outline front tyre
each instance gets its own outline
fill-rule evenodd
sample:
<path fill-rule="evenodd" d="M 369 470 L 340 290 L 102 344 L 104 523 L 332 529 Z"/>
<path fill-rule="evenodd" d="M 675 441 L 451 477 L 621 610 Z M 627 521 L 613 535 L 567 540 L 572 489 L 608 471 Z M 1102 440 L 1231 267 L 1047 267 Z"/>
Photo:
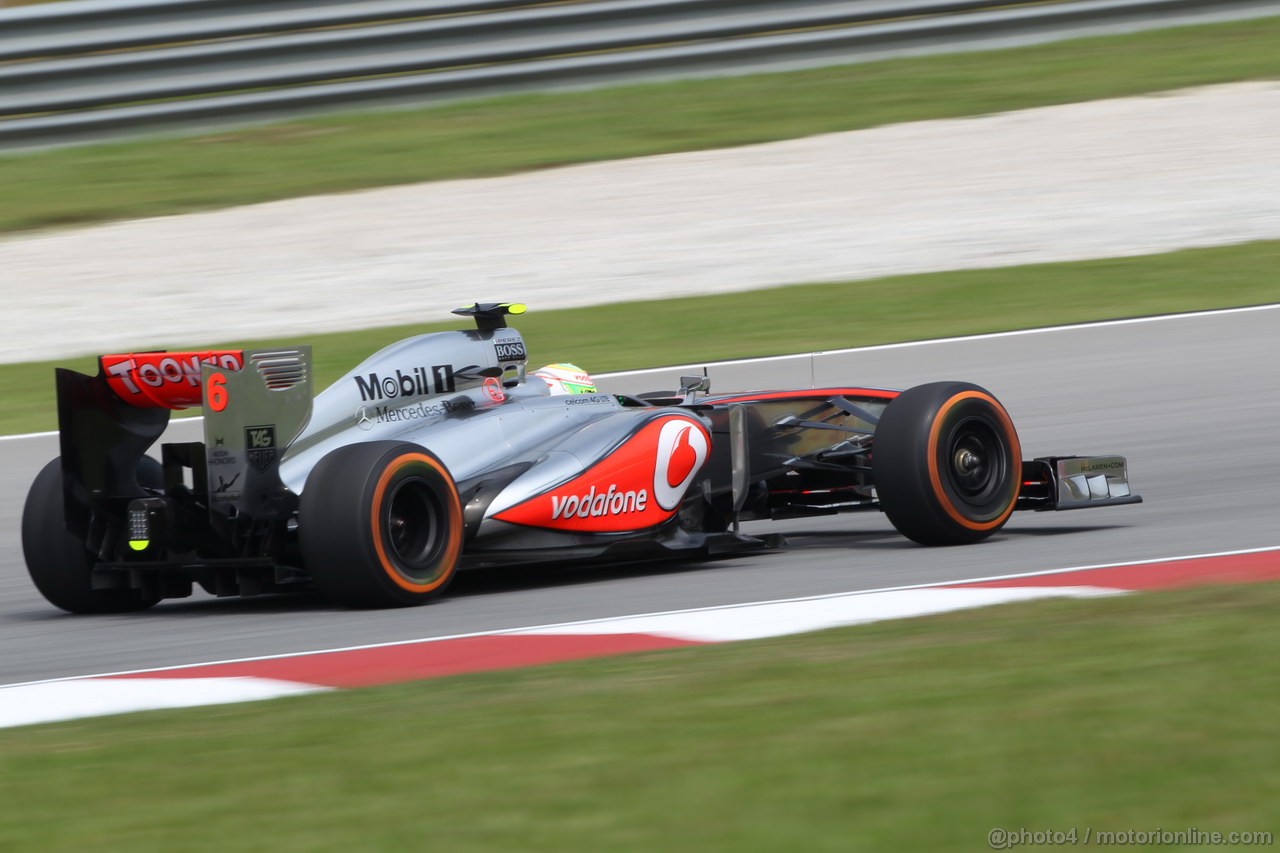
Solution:
<path fill-rule="evenodd" d="M 453 479 L 442 461 L 418 445 L 395 442 L 371 442 L 340 447 L 323 458 L 309 474 L 299 507 L 299 535 L 304 565 L 322 591 L 334 601 L 351 607 L 376 608 L 424 604 L 443 592 L 455 575 L 463 539 L 462 507 Z"/>
<path fill-rule="evenodd" d="M 989 537 L 1006 523 L 1015 508 L 1021 481 L 1021 449 L 1014 425 L 1002 405 L 986 389 L 964 382 L 937 382 L 911 388 L 890 402 L 877 425 L 872 454 L 872 474 L 880 505 L 897 531 L 923 545 L 948 545 L 972 543 Z"/>
<path fill-rule="evenodd" d="M 24 557 L 31 578 L 40 593 L 52 604 L 66 611 L 81 614 L 121 613 L 146 609 L 157 603 L 158 597 L 143 597 L 137 589 L 93 589 L 92 571 L 97 558 L 86 547 L 85 542 L 67 529 L 63 487 L 63 478 L 60 458 L 55 458 L 41 470 L 30 488 L 24 507 L 21 526 Z M 139 481 L 146 485 L 157 485 L 159 480 L 159 464 L 145 456 L 138 466 Z"/>

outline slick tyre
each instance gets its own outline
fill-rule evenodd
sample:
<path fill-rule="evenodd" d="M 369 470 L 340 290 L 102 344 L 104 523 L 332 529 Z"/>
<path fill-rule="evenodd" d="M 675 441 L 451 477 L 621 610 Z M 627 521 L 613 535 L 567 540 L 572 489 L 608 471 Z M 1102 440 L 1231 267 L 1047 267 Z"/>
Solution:
<path fill-rule="evenodd" d="M 417 445 L 395 442 L 370 442 L 338 448 L 321 459 L 306 481 L 299 508 L 299 535 L 304 565 L 322 592 L 337 603 L 358 608 L 381 608 L 424 604 L 442 593 L 455 575 L 463 539 L 463 513 L 456 486 L 447 468 L 437 457 Z"/>
<path fill-rule="evenodd" d="M 889 403 L 878 424 L 872 451 L 872 475 L 881 507 L 899 533 L 923 545 L 950 545 L 972 543 L 989 537 L 1006 523 L 1015 507 L 1021 482 L 1021 447 L 1012 421 L 1002 405 L 982 387 L 962 382 L 937 382 L 910 388 Z"/>
<path fill-rule="evenodd" d="M 29 490 L 24 507 L 21 528 L 24 557 L 31 578 L 40 593 L 52 604 L 71 613 L 86 614 L 122 613 L 146 609 L 157 603 L 157 597 L 143 597 L 137 589 L 93 589 L 91 579 L 95 557 L 86 547 L 85 541 L 67 530 L 64 501 L 61 459 L 56 457 L 40 471 Z M 160 483 L 159 463 L 145 457 L 138 464 L 138 480 L 145 486 L 157 487 Z"/>

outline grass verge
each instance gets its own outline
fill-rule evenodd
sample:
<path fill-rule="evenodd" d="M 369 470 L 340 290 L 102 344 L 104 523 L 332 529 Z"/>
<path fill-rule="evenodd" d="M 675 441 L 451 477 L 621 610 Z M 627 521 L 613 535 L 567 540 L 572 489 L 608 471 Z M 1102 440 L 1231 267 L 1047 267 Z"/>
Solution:
<path fill-rule="evenodd" d="M 993 827 L 1067 831 L 1182 829 L 1272 831 L 1280 830 L 1280 739 L 1275 738 L 1280 585 L 1204 588 L 1089 601 L 1048 601 L 754 642 L 674 651 L 244 705 L 89 720 L 0 732 L 0 846 L 7 850 L 401 850 L 979 850 Z"/>
<path fill-rule="evenodd" d="M 588 92 L 520 96 L 415 110 L 327 117 L 189 138 L 126 143 L 0 157 L 0 231 L 156 215 L 410 182 L 500 174 L 581 162 L 738 145 L 915 120 L 962 116 L 1280 75 L 1279 17 L 1074 41 L 1001 51 L 906 59 L 796 72 L 636 86 Z"/>
<path fill-rule="evenodd" d="M 532 363 L 571 360 L 595 372 L 659 365 L 830 349 L 1080 322 L 1280 301 L 1280 286 L 1273 273 L 1280 265 L 1280 241 L 1264 241 L 1234 246 L 1126 258 L 893 277 L 864 281 L 802 285 L 732 294 L 539 312 L 536 307 L 516 324 L 527 339 Z M 5 406 L 0 412 L 0 434 L 56 428 L 52 373 L 55 364 L 95 373 L 92 357 L 51 362 L 0 365 L 0 386 L 5 389 Z M 326 386 L 380 347 L 411 334 L 470 325 L 463 321 L 364 330 L 256 343 L 312 343 L 317 389 Z M 874 383 L 875 377 L 849 378 Z M 177 340 L 170 348 L 190 347 Z"/>

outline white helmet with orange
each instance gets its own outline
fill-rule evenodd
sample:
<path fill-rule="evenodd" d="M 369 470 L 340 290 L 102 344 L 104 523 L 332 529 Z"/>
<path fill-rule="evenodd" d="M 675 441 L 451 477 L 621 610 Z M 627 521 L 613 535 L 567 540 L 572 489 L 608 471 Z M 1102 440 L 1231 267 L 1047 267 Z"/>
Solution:
<path fill-rule="evenodd" d="M 598 389 L 593 379 L 584 371 L 575 365 L 568 363 L 555 363 L 536 370 L 531 374 L 541 379 L 549 386 L 551 396 L 596 393 Z"/>

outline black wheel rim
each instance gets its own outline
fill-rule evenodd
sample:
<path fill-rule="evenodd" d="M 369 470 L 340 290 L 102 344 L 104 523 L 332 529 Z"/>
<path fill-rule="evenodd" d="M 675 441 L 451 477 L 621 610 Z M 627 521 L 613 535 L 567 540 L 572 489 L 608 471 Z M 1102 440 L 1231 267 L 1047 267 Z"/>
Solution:
<path fill-rule="evenodd" d="M 969 416 L 959 420 L 947 431 L 945 440 L 939 445 L 939 467 L 943 474 L 944 487 L 954 500 L 980 514 L 992 510 L 997 513 L 1003 509 L 1010 476 L 1009 458 L 1009 445 L 998 424 L 985 417 Z"/>
<path fill-rule="evenodd" d="M 385 537 L 395 564 L 404 575 L 415 581 L 427 580 L 434 576 L 440 555 L 447 541 L 445 507 L 436 492 L 426 480 L 412 476 L 395 485 L 387 501 L 385 513 Z"/>

